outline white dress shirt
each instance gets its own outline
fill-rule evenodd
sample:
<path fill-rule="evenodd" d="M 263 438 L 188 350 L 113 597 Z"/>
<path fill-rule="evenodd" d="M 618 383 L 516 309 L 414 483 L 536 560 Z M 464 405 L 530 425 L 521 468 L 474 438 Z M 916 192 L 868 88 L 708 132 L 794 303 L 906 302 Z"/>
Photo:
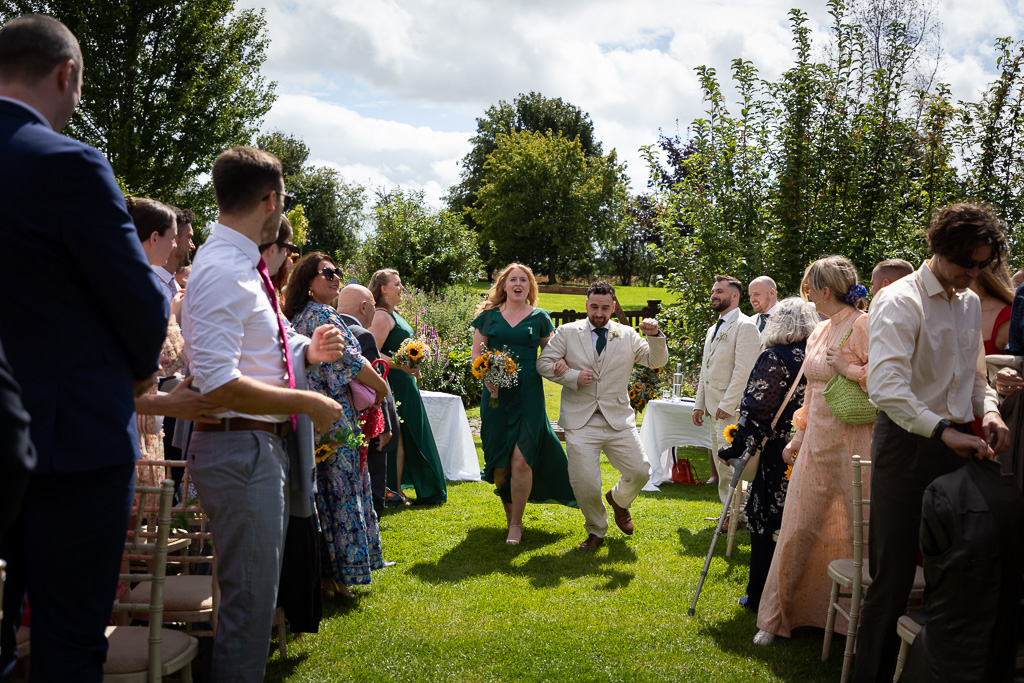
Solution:
<path fill-rule="evenodd" d="M 930 437 L 941 418 L 963 424 L 971 422 L 974 416 L 998 410 L 997 396 L 987 383 L 980 331 L 981 311 L 979 297 L 970 290 L 957 291 L 950 298 L 926 261 L 916 272 L 893 283 L 877 294 L 869 309 L 868 391 L 871 402 L 902 428 L 917 435 Z"/>
<path fill-rule="evenodd" d="M 277 318 L 257 268 L 260 257 L 257 245 L 244 235 L 222 224 L 217 224 L 212 235 L 197 252 L 183 304 L 181 327 L 194 378 L 193 383 L 202 393 L 208 393 L 242 376 L 277 387 L 288 387 L 284 353 Z M 220 417 L 243 417 L 278 423 L 289 418 L 285 415 L 251 415 L 227 411 Z"/>
<path fill-rule="evenodd" d="M 163 287 L 160 289 L 167 299 L 169 304 L 180 289 L 180 288 L 173 274 L 168 272 L 163 266 L 150 265 Z"/>

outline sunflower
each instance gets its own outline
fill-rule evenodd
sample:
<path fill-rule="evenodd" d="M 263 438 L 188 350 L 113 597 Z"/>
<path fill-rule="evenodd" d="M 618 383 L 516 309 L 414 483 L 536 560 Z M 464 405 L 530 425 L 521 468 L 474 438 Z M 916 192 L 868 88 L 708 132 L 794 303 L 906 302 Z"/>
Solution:
<path fill-rule="evenodd" d="M 655 374 L 656 375 L 660 377 L 662 373 L 662 368 L 655 368 L 653 371 Z"/>
<path fill-rule="evenodd" d="M 630 387 L 629 393 L 628 391 L 630 399 L 635 399 L 636 397 L 636 393 L 635 389 L 631 388 Z"/>
<path fill-rule="evenodd" d="M 508 365 L 506 369 L 506 374 L 514 374 L 517 369 L 516 363 L 509 359 Z"/>
<path fill-rule="evenodd" d="M 731 443 L 733 440 L 738 430 L 738 425 L 734 424 L 729 424 L 723 431 L 723 435 L 726 440 Z"/>
<path fill-rule="evenodd" d="M 475 377 L 482 378 L 489 368 L 489 360 L 487 355 L 480 355 L 473 362 L 472 372 Z"/>
<path fill-rule="evenodd" d="M 421 345 L 417 343 L 410 343 L 407 349 L 407 354 L 410 360 L 414 362 L 422 359 L 423 355 L 423 350 Z"/>
<path fill-rule="evenodd" d="M 321 463 L 324 461 L 334 452 L 334 445 L 329 443 L 325 443 L 318 446 L 315 450 L 315 463 Z"/>

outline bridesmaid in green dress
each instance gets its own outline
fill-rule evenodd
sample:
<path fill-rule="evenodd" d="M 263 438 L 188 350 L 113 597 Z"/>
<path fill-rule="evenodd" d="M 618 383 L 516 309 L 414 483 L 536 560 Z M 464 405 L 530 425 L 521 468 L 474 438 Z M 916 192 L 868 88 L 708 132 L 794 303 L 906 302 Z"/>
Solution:
<path fill-rule="evenodd" d="M 546 414 L 542 380 L 535 368 L 538 349 L 546 345 L 555 330 L 547 311 L 535 307 L 538 297 L 538 288 L 532 271 L 524 265 L 513 262 L 501 271 L 472 323 L 476 329 L 473 344 L 474 361 L 486 347 L 499 350 L 507 346 L 521 368 L 518 387 L 498 389 L 498 407 L 491 407 L 487 395 L 494 388 L 487 383 L 481 406 L 481 437 L 485 458 L 484 479 L 495 484 L 495 492 L 503 502 L 508 526 L 507 545 L 518 545 L 523 535 L 523 515 L 527 501 L 556 503 L 576 507 L 567 469 L 567 458 Z"/>
<path fill-rule="evenodd" d="M 403 289 L 398 272 L 393 269 L 377 270 L 372 276 L 368 286 L 374 297 L 376 310 L 370 329 L 376 340 L 382 357 L 389 365 L 388 381 L 397 402 L 402 425 L 396 454 L 388 456 L 388 486 L 398 493 L 406 505 L 410 504 L 401 491 L 403 482 L 415 487 L 417 504 L 437 504 L 447 502 L 446 481 L 434 438 L 416 381 L 420 374 L 419 370 L 393 362 L 391 358 L 406 338 L 413 336 L 414 330 L 402 316 L 394 310 L 400 302 Z"/>

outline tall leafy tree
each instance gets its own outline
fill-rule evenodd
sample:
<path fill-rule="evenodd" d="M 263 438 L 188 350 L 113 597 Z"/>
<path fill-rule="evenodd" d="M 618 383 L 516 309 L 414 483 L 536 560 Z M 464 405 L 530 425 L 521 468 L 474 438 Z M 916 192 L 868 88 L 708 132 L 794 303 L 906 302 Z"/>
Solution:
<path fill-rule="evenodd" d="M 449 209 L 458 214 L 464 214 L 466 223 L 479 233 L 479 228 L 471 210 L 477 206 L 478 193 L 483 186 L 487 159 L 497 149 L 499 136 L 522 131 L 559 134 L 570 140 L 578 137 L 584 156 L 598 158 L 602 156 L 601 144 L 594 136 L 593 125 L 588 114 L 577 107 L 558 98 L 549 98 L 535 92 L 517 96 L 511 104 L 503 100 L 488 108 L 482 117 L 477 119 L 477 131 L 470 141 L 473 147 L 461 162 L 462 169 L 460 182 L 451 188 L 446 197 Z M 481 240 L 481 253 L 486 263 L 490 261 L 489 243 Z"/>
<path fill-rule="evenodd" d="M 338 172 L 328 167 L 308 164 L 309 148 L 302 140 L 294 136 L 276 130 L 258 136 L 256 146 L 276 155 L 282 162 L 287 190 L 303 208 L 303 215 L 306 221 L 304 251 L 318 250 L 330 254 L 339 262 L 348 262 L 354 257 L 358 247 L 358 232 L 363 223 L 366 199 L 365 190 L 361 185 L 346 182 Z"/>
<path fill-rule="evenodd" d="M 476 206 L 469 211 L 480 231 L 481 238 L 491 246 L 491 267 L 518 260 L 547 274 L 549 282 L 556 282 L 558 273 L 573 269 L 573 265 L 593 261 L 597 243 L 610 237 L 622 218 L 626 192 L 624 166 L 617 163 L 615 151 L 604 157 L 587 157 L 578 138 L 568 139 L 561 134 L 521 131 L 499 135 L 496 148 L 485 164 L 484 183 L 479 191 Z"/>
<path fill-rule="evenodd" d="M 404 283 L 429 291 L 439 291 L 450 285 L 467 284 L 476 280 L 480 267 L 474 232 L 462 222 L 461 217 L 450 211 L 432 209 L 426 205 L 423 191 L 405 191 L 397 189 L 388 193 L 380 194 L 373 213 L 373 230 L 363 245 L 362 258 L 369 273 L 384 268 L 396 268 L 401 275 Z"/>
<path fill-rule="evenodd" d="M 263 11 L 235 8 L 234 0 L 183 0 L 171 3 L 158 0 L 0 0 L 0 23 L 23 13 L 44 13 L 64 22 L 79 39 L 85 65 L 85 85 L 80 105 L 64 132 L 103 151 L 126 190 L 197 209 L 203 218 L 211 218 L 212 209 L 199 177 L 208 173 L 216 156 L 229 146 L 248 143 L 275 99 L 273 82 L 266 81 L 260 72 L 269 42 Z"/>

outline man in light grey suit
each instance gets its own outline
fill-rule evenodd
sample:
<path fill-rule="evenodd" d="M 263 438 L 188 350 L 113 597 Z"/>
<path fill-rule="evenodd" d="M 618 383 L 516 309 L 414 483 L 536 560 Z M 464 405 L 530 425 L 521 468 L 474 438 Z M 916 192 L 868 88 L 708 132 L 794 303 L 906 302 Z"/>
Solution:
<path fill-rule="evenodd" d="M 668 359 L 666 340 L 655 319 L 644 319 L 640 327 L 646 339 L 632 328 L 609 320 L 614 309 L 614 288 L 604 281 L 591 283 L 587 297 L 587 319 L 559 326 L 537 361 L 538 374 L 562 385 L 559 425 L 565 430 L 569 477 L 578 505 L 585 518 L 586 540 L 578 547 L 582 550 L 595 550 L 601 545 L 608 529 L 606 509 L 601 497 L 600 454 L 603 449 L 610 463 L 621 473 L 620 480 L 603 496 L 613 509 L 617 526 L 626 534 L 634 533 L 629 507 L 650 476 L 650 467 L 635 427 L 635 416 L 627 394 L 629 379 L 634 363 L 656 368 L 664 365 Z"/>
<path fill-rule="evenodd" d="M 757 326 L 752 319 L 742 313 L 737 306 L 744 287 L 735 277 L 717 275 L 710 299 L 711 307 L 719 316 L 717 322 L 708 329 L 704 346 L 700 376 L 692 419 L 696 427 L 705 424 L 705 413 L 711 434 L 712 453 L 717 454 L 724 441 L 722 430 L 728 425 L 738 422 L 738 408 L 751 371 L 760 351 L 760 338 Z M 724 505 L 732 475 L 732 468 L 718 457 L 711 458 L 717 470 L 719 495 Z"/>

